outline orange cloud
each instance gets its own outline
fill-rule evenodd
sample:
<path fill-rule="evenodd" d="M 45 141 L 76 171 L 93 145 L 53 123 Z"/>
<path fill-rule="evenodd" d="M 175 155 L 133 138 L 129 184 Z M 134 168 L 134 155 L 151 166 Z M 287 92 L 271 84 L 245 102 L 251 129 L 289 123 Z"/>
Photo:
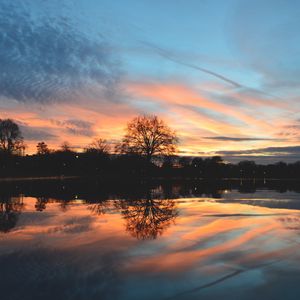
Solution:
<path fill-rule="evenodd" d="M 45 138 L 29 139 L 25 139 L 27 146 L 27 153 L 34 153 L 36 149 L 36 143 L 41 140 L 45 140 L 51 148 L 57 148 L 65 139 L 79 150 L 86 146 L 94 137 L 99 137 L 114 141 L 122 139 L 127 122 L 135 116 L 139 114 L 152 112 L 162 118 L 176 131 L 180 138 L 179 150 L 183 153 L 190 154 L 228 150 L 242 150 L 269 147 L 271 141 L 250 141 L 239 143 L 232 141 L 209 140 L 203 137 L 212 136 L 255 137 L 282 138 L 281 131 L 289 124 L 285 115 L 275 115 L 272 120 L 266 117 L 265 111 L 261 114 L 258 106 L 256 114 L 250 113 L 247 107 L 234 105 L 235 101 L 243 101 L 247 104 L 271 103 L 263 99 L 246 96 L 226 90 L 222 86 L 208 85 L 207 92 L 231 93 L 236 99 L 230 103 L 222 103 L 204 96 L 202 86 L 197 86 L 193 89 L 180 84 L 137 82 L 126 82 L 123 86 L 123 91 L 117 100 L 109 100 L 102 96 L 96 97 L 99 93 L 91 87 L 79 96 L 76 101 L 61 103 L 52 103 L 45 106 L 29 103 L 16 106 L 9 104 L 1 108 L 1 118 L 14 118 L 20 125 L 29 126 L 32 130 L 49 132 Z M 91 123 L 90 134 L 76 134 L 68 131 L 63 125 L 70 120 L 76 120 Z M 277 146 L 292 145 L 296 142 L 289 137 L 288 141 L 277 142 Z"/>
<path fill-rule="evenodd" d="M 162 101 L 165 103 L 176 105 L 183 106 L 190 109 L 194 107 L 198 108 L 202 108 L 225 115 L 245 123 L 249 126 L 253 127 L 257 127 L 265 130 L 269 130 L 273 127 L 265 121 L 264 121 L 238 110 L 237 108 L 230 105 L 226 105 L 206 98 L 200 95 L 194 91 L 185 87 L 180 85 L 164 84 L 147 84 L 132 83 L 128 85 L 128 91 L 137 96 L 144 97 L 148 97 L 154 100 Z"/>

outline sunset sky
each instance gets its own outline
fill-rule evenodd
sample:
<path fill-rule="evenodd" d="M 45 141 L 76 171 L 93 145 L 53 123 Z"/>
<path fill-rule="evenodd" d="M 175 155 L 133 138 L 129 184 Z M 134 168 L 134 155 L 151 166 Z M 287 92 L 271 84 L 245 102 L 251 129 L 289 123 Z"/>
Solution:
<path fill-rule="evenodd" d="M 139 114 L 155 114 L 165 120 L 167 124 L 175 130 L 180 138 L 179 153 L 183 155 L 221 155 L 230 161 L 253 159 L 259 162 L 300 160 L 300 1 L 294 0 L 89 0 L 0 0 L 0 118 L 13 118 L 20 126 L 28 148 L 26 153 L 34 153 L 36 142 L 44 140 L 52 148 L 56 148 L 67 139 L 78 151 L 97 137 L 105 138 L 113 144 L 121 139 L 127 122 Z"/>

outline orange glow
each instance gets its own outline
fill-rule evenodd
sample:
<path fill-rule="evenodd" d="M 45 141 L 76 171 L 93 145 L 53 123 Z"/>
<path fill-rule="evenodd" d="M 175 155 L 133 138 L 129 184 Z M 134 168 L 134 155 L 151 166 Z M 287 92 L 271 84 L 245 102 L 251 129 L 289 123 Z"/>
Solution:
<path fill-rule="evenodd" d="M 203 108 L 229 116 L 233 118 L 237 119 L 242 122 L 246 122 L 250 126 L 254 126 L 259 127 L 266 130 L 271 129 L 271 126 L 266 122 L 253 117 L 250 115 L 237 110 L 237 108 L 226 105 L 210 100 L 183 86 L 177 85 L 143 84 L 133 84 L 129 86 L 129 90 L 134 94 L 144 97 L 149 97 L 153 100 L 157 99 L 161 100 L 165 103 L 170 103 L 181 106 L 190 107 L 194 107 Z"/>
<path fill-rule="evenodd" d="M 173 236 L 180 231 L 180 237 L 176 238 L 176 242 L 169 246 L 160 254 L 139 260 L 133 268 L 138 271 L 149 269 L 158 272 L 177 272 L 201 264 L 205 265 L 215 257 L 225 255 L 230 252 L 249 247 L 251 244 L 257 245 L 259 239 L 266 240 L 269 236 L 286 235 L 287 232 L 280 231 L 282 225 L 273 217 L 261 217 L 253 219 L 253 217 L 230 217 L 230 213 L 242 213 L 265 214 L 272 213 L 272 209 L 258 207 L 252 207 L 247 205 L 235 204 L 194 203 L 185 208 L 186 217 L 177 221 L 177 227 L 173 227 L 167 232 L 168 236 Z M 263 263 L 268 254 L 262 253 L 257 249 L 255 254 L 250 254 L 242 257 L 241 262 L 250 262 L 250 261 Z M 267 252 L 275 259 L 283 254 L 290 253 L 296 246 L 288 246 L 284 249 Z M 217 214 L 226 215 L 227 211 L 229 213 L 227 218 L 218 218 Z M 196 218 L 198 209 L 203 214 Z M 284 213 L 289 212 L 286 210 L 275 211 L 279 213 Z M 214 239 L 221 239 L 215 246 Z M 211 246 L 207 246 L 208 240 L 213 242 Z M 194 224 L 198 223 L 198 226 L 190 226 L 191 223 Z M 193 212 L 193 217 L 188 214 Z M 265 241 L 259 241 L 260 245 Z"/>
<path fill-rule="evenodd" d="M 12 118 L 22 125 L 29 126 L 31 130 L 45 132 L 49 135 L 28 139 L 25 134 L 25 140 L 27 147 L 26 153 L 35 153 L 37 142 L 44 140 L 50 148 L 57 149 L 63 141 L 68 141 L 76 150 L 80 151 L 96 137 L 100 137 L 108 140 L 113 144 L 122 139 L 127 122 L 137 115 L 145 113 L 156 114 L 164 120 L 176 131 L 180 139 L 179 150 L 186 155 L 194 155 L 200 152 L 211 156 L 215 151 L 244 150 L 273 146 L 272 142 L 265 140 L 242 142 L 216 140 L 206 139 L 205 137 L 229 136 L 238 137 L 258 137 L 279 138 L 275 146 L 291 146 L 297 142 L 297 132 L 287 140 L 279 141 L 283 137 L 281 133 L 288 125 L 289 120 L 278 116 L 272 119 L 262 114 L 254 114 L 242 106 L 213 100 L 206 96 L 202 90 L 209 90 L 224 91 L 224 87 L 217 85 L 198 86 L 193 89 L 182 84 L 175 84 L 167 83 L 159 84 L 143 82 L 128 82 L 123 84 L 123 90 L 127 95 L 127 100 L 110 101 L 102 97 L 98 98 L 80 96 L 76 101 L 65 103 L 52 103 L 47 105 L 47 109 L 36 104 L 31 104 L 29 109 L 26 104 L 13 108 L 5 108 L 2 118 Z M 231 93 L 234 100 L 253 105 L 271 105 L 272 109 L 283 105 L 265 100 L 235 93 Z M 92 125 L 88 130 L 89 134 L 75 134 L 67 130 L 65 123 L 69 120 L 78 120 L 88 122 Z M 289 132 L 296 131 L 290 127 Z"/>
<path fill-rule="evenodd" d="M 113 251 L 131 253 L 130 260 L 122 265 L 122 269 L 127 272 L 183 272 L 192 268 L 199 268 L 213 274 L 223 272 L 225 265 L 236 266 L 246 265 L 250 267 L 264 265 L 269 260 L 278 260 L 291 257 L 291 253 L 296 253 L 298 244 L 293 241 L 293 234 L 297 234 L 297 232 L 285 229 L 286 224 L 282 222 L 281 215 L 290 220 L 299 220 L 297 211 L 285 209 L 274 209 L 242 204 L 216 203 L 210 197 L 199 202 L 197 198 L 174 200 L 180 212 L 174 221 L 157 239 L 147 242 L 147 248 L 143 248 L 146 241 L 140 241 L 126 230 L 126 221 L 120 207 L 113 201 L 109 201 L 107 206 L 109 210 L 103 214 L 95 214 L 90 206 L 74 201 L 63 207 L 64 202 L 59 203 L 54 199 L 49 199 L 43 212 L 36 213 L 36 218 L 29 222 L 29 218 L 22 219 L 22 214 L 33 213 L 36 209 L 36 198 L 24 197 L 24 209 L 19 220 L 22 226 L 18 226 L 7 235 L 8 239 L 2 240 L 13 247 L 21 243 L 29 246 L 35 245 L 36 241 L 42 242 L 44 246 L 68 251 L 68 249 L 80 249 L 80 253 L 91 251 L 99 255 Z M 217 263 L 224 260 L 222 267 Z M 140 249 L 147 249 L 147 252 L 140 252 Z M 239 253 L 239 255 L 230 255 L 230 253 Z"/>

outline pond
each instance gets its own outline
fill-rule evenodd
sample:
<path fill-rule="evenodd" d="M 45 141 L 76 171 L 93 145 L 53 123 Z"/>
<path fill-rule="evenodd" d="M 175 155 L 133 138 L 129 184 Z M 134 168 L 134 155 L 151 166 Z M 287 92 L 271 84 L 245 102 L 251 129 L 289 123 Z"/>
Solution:
<path fill-rule="evenodd" d="M 108 183 L 72 181 L 61 181 L 13 182 L 0 184 L 0 277 L 1 299 L 125 299 L 300 299 L 300 197 L 298 183 L 267 182 L 196 182 Z"/>

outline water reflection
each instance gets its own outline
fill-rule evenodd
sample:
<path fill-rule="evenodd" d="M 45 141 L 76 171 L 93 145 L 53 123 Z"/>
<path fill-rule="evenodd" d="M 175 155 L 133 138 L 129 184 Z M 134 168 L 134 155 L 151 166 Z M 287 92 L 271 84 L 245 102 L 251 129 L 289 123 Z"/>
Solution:
<path fill-rule="evenodd" d="M 87 204 L 91 213 L 100 217 L 108 213 L 120 213 L 125 221 L 125 228 L 132 236 L 138 239 L 155 239 L 163 233 L 175 220 L 179 213 L 174 199 L 187 198 L 212 199 L 216 202 L 225 203 L 240 203 L 250 205 L 274 208 L 300 209 L 300 202 L 296 195 L 300 192 L 298 181 L 265 181 L 261 182 L 247 181 L 230 181 L 208 182 L 199 181 L 173 182 L 146 182 L 117 184 L 113 183 L 102 183 L 90 181 L 74 180 L 65 180 L 61 181 L 40 181 L 0 183 L 2 193 L 0 199 L 0 230 L 7 233 L 16 226 L 20 215 L 24 207 L 23 199 L 24 195 L 36 198 L 35 211 L 42 212 L 46 210 L 49 203 L 58 203 L 62 212 L 66 212 L 71 204 L 79 201 L 83 204 Z M 288 200 L 283 198 L 280 194 L 289 194 Z M 271 189 L 273 193 L 271 199 L 269 196 Z"/>
<path fill-rule="evenodd" d="M 38 299 L 114 299 L 118 300 L 187 299 L 258 299 L 257 295 L 263 295 L 262 299 L 298 299 L 300 292 L 297 282 L 300 278 L 300 256 L 299 252 L 300 234 L 299 195 L 296 184 L 280 183 L 280 188 L 272 182 L 268 187 L 243 182 L 242 188 L 238 184 L 227 182 L 214 183 L 194 182 L 134 183 L 117 185 L 70 182 L 24 183 L 2 185 L 0 191 L 1 224 L 0 243 L 0 286 L 3 299 Z"/>
<path fill-rule="evenodd" d="M 92 213 L 99 215 L 116 212 L 121 213 L 125 221 L 126 231 L 130 233 L 134 237 L 141 240 L 154 239 L 163 234 L 164 230 L 169 227 L 171 223 L 173 223 L 178 215 L 178 211 L 176 206 L 176 202 L 172 199 L 152 199 L 150 193 L 147 199 L 131 200 L 127 200 L 125 199 L 112 201 L 106 200 L 101 200 L 88 206 Z"/>
<path fill-rule="evenodd" d="M 48 203 L 49 199 L 50 198 L 44 197 L 37 197 L 36 203 L 35 205 L 36 211 L 42 211 L 46 209 L 46 204 Z"/>
<path fill-rule="evenodd" d="M 154 199 L 149 198 L 149 199 L 136 200 L 124 201 L 120 201 L 116 202 L 117 205 L 121 210 L 123 216 L 126 221 L 126 230 L 131 233 L 133 237 L 144 240 L 147 239 L 155 239 L 164 232 L 164 231 L 175 219 L 178 215 L 178 211 L 174 200 L 166 199 L 160 200 Z"/>
<path fill-rule="evenodd" d="M 93 204 L 90 204 L 91 203 L 90 201 L 88 202 L 90 205 L 88 207 L 91 211 L 93 213 L 97 215 L 103 215 L 109 212 L 110 211 L 112 211 L 114 207 L 110 204 L 112 203 L 106 199 L 105 200 L 93 201 Z"/>
<path fill-rule="evenodd" d="M 22 210 L 24 205 L 23 202 L 23 198 L 22 196 L 16 197 L 15 197 L 4 196 L 0 197 L 0 231 L 5 233 L 8 232 L 15 227 L 18 221 L 19 216 Z"/>

